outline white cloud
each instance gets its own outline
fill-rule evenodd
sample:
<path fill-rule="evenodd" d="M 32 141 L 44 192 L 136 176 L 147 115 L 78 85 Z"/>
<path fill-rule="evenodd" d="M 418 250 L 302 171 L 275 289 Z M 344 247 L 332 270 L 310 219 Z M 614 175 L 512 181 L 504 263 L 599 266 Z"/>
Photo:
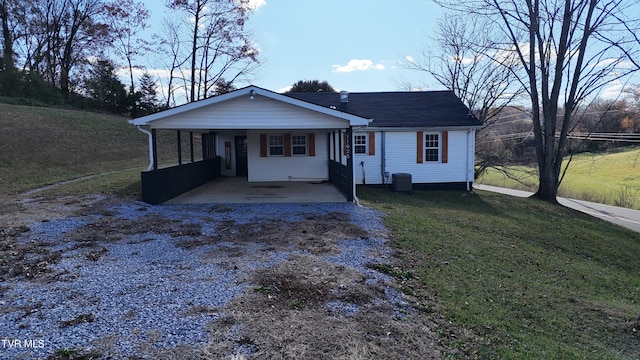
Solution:
<path fill-rule="evenodd" d="M 371 60 L 365 59 L 351 59 L 347 64 L 343 66 L 339 65 L 332 65 L 333 72 L 346 72 L 361 71 L 365 71 L 373 69 L 378 70 L 382 70 L 386 67 L 381 64 L 375 64 Z"/>
<path fill-rule="evenodd" d="M 248 0 L 246 6 L 246 8 L 250 10 L 255 11 L 264 6 L 267 5 L 266 0 Z"/>
<path fill-rule="evenodd" d="M 451 57 L 450 55 L 450 60 L 456 63 L 459 63 L 463 65 L 470 65 L 475 63 L 479 63 L 483 58 L 482 55 L 476 55 L 472 57 L 463 57 L 452 55 Z"/>
<path fill-rule="evenodd" d="M 608 58 L 609 59 L 604 59 L 593 65 L 594 68 L 601 67 L 605 67 L 615 63 L 619 61 L 618 59 Z"/>
<path fill-rule="evenodd" d="M 608 100 L 618 100 L 620 99 L 625 88 L 625 84 L 620 80 L 616 80 L 602 88 L 599 94 L 598 94 L 600 98 Z"/>
<path fill-rule="evenodd" d="M 407 55 L 406 57 L 405 55 L 405 60 L 411 63 L 414 63 L 415 61 L 415 60 L 411 55 Z"/>
<path fill-rule="evenodd" d="M 286 86 L 281 88 L 275 91 L 278 93 L 285 93 L 291 90 L 292 88 L 292 86 L 290 85 L 288 86 Z"/>

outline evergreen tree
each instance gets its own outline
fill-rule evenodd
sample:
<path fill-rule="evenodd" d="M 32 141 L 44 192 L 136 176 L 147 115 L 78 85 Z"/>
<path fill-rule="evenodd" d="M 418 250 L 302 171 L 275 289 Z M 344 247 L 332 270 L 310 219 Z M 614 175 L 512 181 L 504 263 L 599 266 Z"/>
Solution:
<path fill-rule="evenodd" d="M 223 78 L 219 78 L 215 83 L 214 88 L 214 95 L 219 95 L 231 92 L 232 91 L 236 90 L 236 88 L 233 84 L 233 80 L 229 81 Z"/>
<path fill-rule="evenodd" d="M 147 115 L 158 111 L 161 107 L 157 95 L 156 83 L 152 76 L 149 73 L 145 72 L 141 77 L 139 81 L 139 87 L 140 89 L 137 93 L 137 110 L 135 114 L 131 114 L 135 117 Z"/>
<path fill-rule="evenodd" d="M 89 76 L 84 80 L 86 90 L 88 95 L 93 101 L 98 109 L 119 114 L 124 114 L 128 111 L 129 100 L 123 83 L 118 78 L 115 73 L 115 66 L 108 60 L 100 59 L 89 68 Z"/>

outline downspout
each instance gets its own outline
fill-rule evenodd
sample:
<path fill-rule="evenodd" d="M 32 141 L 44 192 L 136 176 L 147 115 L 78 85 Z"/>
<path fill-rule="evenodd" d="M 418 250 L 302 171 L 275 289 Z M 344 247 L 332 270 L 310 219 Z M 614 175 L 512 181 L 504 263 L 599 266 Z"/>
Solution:
<path fill-rule="evenodd" d="M 149 165 L 147 169 L 147 171 L 151 171 L 153 167 L 154 161 L 153 147 L 152 134 L 148 130 L 142 129 L 140 125 L 137 125 L 137 129 L 141 132 L 148 135 L 149 149 L 149 154 L 150 160 Z"/>
<path fill-rule="evenodd" d="M 471 190 L 469 179 L 469 175 L 470 171 L 469 166 L 469 154 L 471 145 L 470 142 L 470 134 L 471 134 L 473 130 L 469 128 L 467 135 L 467 140 L 466 161 L 466 187 L 468 192 L 472 191 Z"/>
<path fill-rule="evenodd" d="M 352 192 L 353 200 L 357 206 L 361 206 L 358 198 L 356 192 L 356 183 L 354 179 L 354 165 L 353 152 L 354 154 L 353 145 L 353 128 L 350 126 L 347 130 L 347 140 L 345 144 L 348 148 L 347 155 L 347 167 L 351 173 L 350 179 L 352 186 Z"/>
<path fill-rule="evenodd" d="M 356 194 L 356 185 L 354 180 L 353 185 L 353 194 L 354 202 L 355 202 L 357 206 L 362 207 Z"/>
<path fill-rule="evenodd" d="M 381 130 L 381 172 L 382 184 L 387 186 L 386 181 L 387 181 L 386 176 L 386 157 L 385 136 L 385 132 Z"/>

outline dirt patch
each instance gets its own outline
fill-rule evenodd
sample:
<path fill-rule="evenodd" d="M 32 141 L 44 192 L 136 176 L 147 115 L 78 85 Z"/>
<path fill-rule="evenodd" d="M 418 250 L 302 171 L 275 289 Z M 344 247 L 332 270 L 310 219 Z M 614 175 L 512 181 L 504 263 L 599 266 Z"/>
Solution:
<path fill-rule="evenodd" d="M 40 239 L 26 241 L 25 238 L 30 235 L 33 224 L 41 223 L 76 215 L 95 213 L 95 206 L 100 203 L 101 198 L 97 196 L 88 196 L 72 197 L 68 196 L 56 198 L 23 198 L 14 196 L 0 195 L 0 281 L 13 277 L 23 277 L 29 279 L 41 278 L 45 275 L 50 275 L 51 271 L 49 266 L 58 262 L 63 254 L 59 251 L 51 251 L 48 241 Z M 116 199 L 121 204 L 125 199 Z"/>
<path fill-rule="evenodd" d="M 370 235 L 364 230 L 351 222 L 347 214 L 338 212 L 333 212 L 326 215 L 303 214 L 305 220 L 295 221 L 272 220 L 247 224 L 239 224 L 232 220 L 219 221 L 216 234 L 212 236 L 194 236 L 179 242 L 178 246 L 187 249 L 193 248 L 198 246 L 216 244 L 223 241 L 241 244 L 246 243 L 264 243 L 272 250 L 290 251 L 292 249 L 302 249 L 316 255 L 327 255 L 341 252 L 336 246 L 337 242 L 344 239 L 367 239 Z"/>
<path fill-rule="evenodd" d="M 11 277 L 24 277 L 28 279 L 32 279 L 50 272 L 49 265 L 56 263 L 60 260 L 61 252 L 50 252 L 47 242 L 36 242 L 34 241 L 26 243 L 20 242 L 17 239 L 25 234 L 29 233 L 30 229 L 24 225 L 18 225 L 20 226 L 0 228 L 0 281 L 4 280 Z"/>
<path fill-rule="evenodd" d="M 60 326 L 64 327 L 73 326 L 77 325 L 78 324 L 90 322 L 94 322 L 95 321 L 95 317 L 94 315 L 89 313 L 90 314 L 81 314 L 72 319 L 64 321 L 60 321 Z"/>
<path fill-rule="evenodd" d="M 372 281 L 369 277 L 356 270 L 333 264 L 311 255 L 297 255 L 274 267 L 258 271 L 251 277 L 252 289 L 244 296 L 233 301 L 226 309 L 229 316 L 211 323 L 214 342 L 204 351 L 208 358 L 222 358 L 231 354 L 246 354 L 247 359 L 373 359 L 407 358 L 434 359 L 441 356 L 435 334 L 430 331 L 432 323 L 426 318 L 412 311 L 403 310 L 385 299 L 385 287 L 390 285 Z"/>
<path fill-rule="evenodd" d="M 254 292 L 262 296 L 250 296 L 243 304 L 250 304 L 250 306 L 264 306 L 268 308 L 298 309 L 323 307 L 328 303 L 338 301 L 355 305 L 363 305 L 370 302 L 374 298 L 385 294 L 380 287 L 365 284 L 367 277 L 362 273 L 339 265 L 335 265 L 313 256 L 307 255 L 292 255 L 289 260 L 268 269 L 259 270 L 253 275 L 251 282 L 255 284 Z M 256 301 L 255 305 L 250 303 Z"/>
<path fill-rule="evenodd" d="M 198 237 L 202 235 L 201 226 L 196 224 L 183 222 L 156 215 L 151 215 L 147 214 L 133 219 L 116 219 L 109 217 L 104 217 L 81 227 L 66 236 L 69 240 L 81 242 L 112 241 L 118 241 L 135 234 L 150 232 L 157 234 L 169 234 L 173 237 L 187 236 L 188 237 Z"/>
<path fill-rule="evenodd" d="M 85 209 L 85 213 L 96 213 L 91 209 L 102 201 L 101 196 L 68 196 L 52 198 L 32 198 L 16 196 L 0 195 L 0 223 L 1 227 L 14 227 L 23 225 L 28 226 L 32 223 L 64 218 L 70 215 L 78 215 Z M 124 199 L 113 200 L 122 203 Z"/>

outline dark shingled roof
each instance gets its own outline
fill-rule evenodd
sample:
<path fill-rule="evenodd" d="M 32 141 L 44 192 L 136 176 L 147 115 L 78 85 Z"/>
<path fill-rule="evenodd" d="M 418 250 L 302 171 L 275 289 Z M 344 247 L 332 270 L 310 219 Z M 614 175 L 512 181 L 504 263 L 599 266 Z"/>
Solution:
<path fill-rule="evenodd" d="M 375 127 L 463 127 L 478 126 L 482 124 L 474 117 L 469 115 L 469 110 L 452 91 L 423 91 L 421 92 L 383 92 L 349 93 L 347 104 L 340 104 L 340 94 L 321 92 L 289 93 L 284 95 L 321 106 L 329 107 L 333 106 L 337 109 L 348 113 L 373 120 L 370 126 Z"/>

